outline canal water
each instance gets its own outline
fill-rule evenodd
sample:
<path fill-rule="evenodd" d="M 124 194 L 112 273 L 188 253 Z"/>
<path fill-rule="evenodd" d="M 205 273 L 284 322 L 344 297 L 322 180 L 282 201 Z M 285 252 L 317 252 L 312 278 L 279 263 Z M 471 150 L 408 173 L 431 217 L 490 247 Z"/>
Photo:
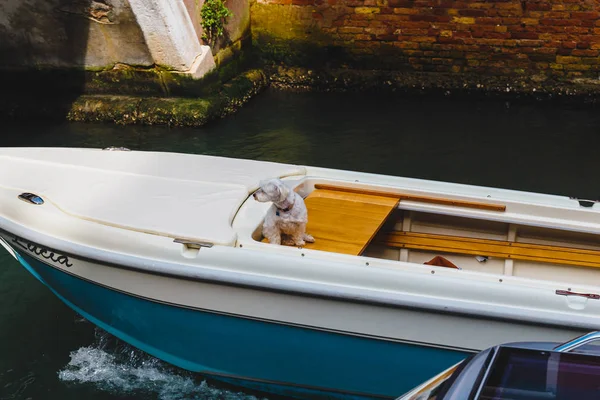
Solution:
<path fill-rule="evenodd" d="M 596 199 L 600 198 L 600 114 L 595 107 L 456 98 L 451 96 L 402 97 L 387 94 L 293 93 L 266 91 L 235 115 L 198 129 L 80 124 L 0 123 L 0 146 L 50 146 L 93 147 L 122 146 L 137 150 L 166 151 L 217 155 L 337 168 Z M 252 395 L 204 381 L 202 377 L 171 367 L 128 346 L 96 328 L 66 307 L 6 254 L 0 252 L 0 400 L 27 399 L 59 400 L 82 399 L 96 400 L 139 399 L 175 400 L 184 399 L 254 399 Z"/>

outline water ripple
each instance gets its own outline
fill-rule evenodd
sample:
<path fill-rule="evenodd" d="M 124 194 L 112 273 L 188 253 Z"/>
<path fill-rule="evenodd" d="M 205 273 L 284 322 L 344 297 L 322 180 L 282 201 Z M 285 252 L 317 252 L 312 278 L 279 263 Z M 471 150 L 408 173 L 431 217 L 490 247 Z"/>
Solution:
<path fill-rule="evenodd" d="M 213 387 L 204 381 L 198 382 L 193 374 L 173 367 L 136 349 L 117 340 L 105 333 L 100 332 L 94 345 L 80 348 L 70 353 L 71 360 L 58 374 L 60 380 L 73 384 L 93 385 L 97 389 L 110 392 L 117 395 L 140 395 L 140 398 L 154 397 L 160 400 L 211 400 L 215 399 L 230 400 L 258 400 L 255 396 L 233 392 Z"/>

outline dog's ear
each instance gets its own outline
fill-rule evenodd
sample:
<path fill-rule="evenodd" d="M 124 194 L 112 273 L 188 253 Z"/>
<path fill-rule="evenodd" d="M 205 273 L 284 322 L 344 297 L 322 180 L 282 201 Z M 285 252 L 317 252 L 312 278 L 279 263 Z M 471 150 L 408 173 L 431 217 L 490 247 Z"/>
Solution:
<path fill-rule="evenodd" d="M 277 186 L 280 193 L 280 198 L 282 201 L 286 199 L 288 197 L 290 189 L 289 188 L 283 181 L 279 180 L 279 184 Z"/>

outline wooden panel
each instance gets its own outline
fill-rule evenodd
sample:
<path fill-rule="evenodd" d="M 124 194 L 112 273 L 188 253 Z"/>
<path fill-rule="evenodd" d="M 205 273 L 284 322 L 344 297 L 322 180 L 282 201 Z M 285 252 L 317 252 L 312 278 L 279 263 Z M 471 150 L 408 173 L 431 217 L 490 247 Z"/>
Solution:
<path fill-rule="evenodd" d="M 579 249 L 575 248 L 511 242 L 442 235 L 427 234 L 408 232 L 391 232 L 377 236 L 377 240 L 388 246 L 394 247 L 463 254 L 487 256 L 571 265 L 593 267 L 600 267 L 600 251 Z"/>
<path fill-rule="evenodd" d="M 425 196 L 379 191 L 356 188 L 343 187 L 339 186 L 323 184 L 315 184 L 315 189 L 319 189 L 343 192 L 357 194 L 363 194 L 375 196 L 395 198 L 395 199 L 437 204 L 461 207 L 503 212 L 506 210 L 506 206 L 501 204 L 457 200 L 439 197 Z"/>
<path fill-rule="evenodd" d="M 305 248 L 355 255 L 359 255 L 367 246 L 397 204 L 398 200 L 390 197 L 361 194 L 319 189 L 312 192 L 305 200 L 308 211 L 308 217 L 307 232 L 315 237 L 315 243 L 307 243 Z"/>

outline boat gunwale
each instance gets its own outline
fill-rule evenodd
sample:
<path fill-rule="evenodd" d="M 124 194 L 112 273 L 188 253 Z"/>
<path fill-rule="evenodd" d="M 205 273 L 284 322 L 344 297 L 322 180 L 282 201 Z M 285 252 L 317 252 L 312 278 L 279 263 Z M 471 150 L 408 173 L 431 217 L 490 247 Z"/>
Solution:
<path fill-rule="evenodd" d="M 247 274 L 237 271 L 229 271 L 212 268 L 210 272 L 206 266 L 190 266 L 183 264 L 175 264 L 161 260 L 167 267 L 159 269 L 149 269 L 147 259 L 136 256 L 115 253 L 103 250 L 103 254 L 108 254 L 115 258 L 120 258 L 121 262 L 104 260 L 85 254 L 86 251 L 80 252 L 67 249 L 54 241 L 65 241 L 47 236 L 45 240 L 30 240 L 27 234 L 15 233 L 0 227 L 0 231 L 10 236 L 15 236 L 72 257 L 96 264 L 143 273 L 185 280 L 220 284 L 230 286 L 325 299 L 395 308 L 400 308 L 445 313 L 503 321 L 517 321 L 522 324 L 565 327 L 564 316 L 572 316 L 572 312 L 567 313 L 548 309 L 523 314 L 523 310 L 518 307 L 492 304 L 487 310 L 482 309 L 482 304 L 474 301 L 466 301 L 458 299 L 446 299 L 438 304 L 425 301 L 419 301 L 418 297 L 424 300 L 430 300 L 431 296 L 424 295 L 402 294 L 395 297 L 404 297 L 401 299 L 392 299 L 389 293 L 370 289 L 310 282 L 300 282 L 291 278 L 270 277 L 265 275 Z M 600 326 L 600 316 L 597 325 L 590 323 L 590 315 L 582 315 L 577 319 L 569 321 L 569 326 L 575 329 L 588 329 L 597 330 Z M 192 271 L 177 271 L 176 266 L 194 270 Z M 456 306 L 448 306 L 452 302 L 465 304 Z M 82 248 L 88 247 L 75 243 L 69 243 Z M 516 280 L 532 281 L 525 278 L 516 278 Z M 466 304 L 474 305 L 470 308 L 463 306 Z M 509 312 L 498 312 L 502 308 Z M 231 249 L 229 246 L 217 246 Z M 429 267 L 441 270 L 445 268 Z M 539 315 L 548 314 L 546 318 Z"/>

